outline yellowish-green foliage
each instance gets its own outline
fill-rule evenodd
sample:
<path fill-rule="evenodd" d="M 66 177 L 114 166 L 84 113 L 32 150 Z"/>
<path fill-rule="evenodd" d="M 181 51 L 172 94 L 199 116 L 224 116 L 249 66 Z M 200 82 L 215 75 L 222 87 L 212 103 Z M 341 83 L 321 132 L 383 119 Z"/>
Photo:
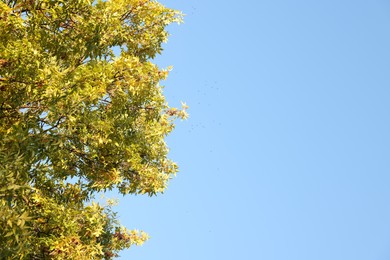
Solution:
<path fill-rule="evenodd" d="M 128 230 L 120 225 L 111 207 L 93 203 L 94 194 L 116 187 L 123 194 L 144 194 L 153 195 L 164 191 L 170 178 L 177 172 L 177 165 L 167 158 L 168 151 L 164 138 L 174 127 L 173 122 L 174 118 L 186 118 L 185 103 L 182 109 L 171 108 L 167 105 L 159 82 L 167 77 L 168 72 L 152 63 L 152 59 L 162 51 L 161 44 L 167 40 L 166 26 L 173 22 L 181 22 L 181 14 L 152 0 L 116 0 L 104 1 L 82 0 L 39 0 L 7 1 L 1 0 L 0 5 L 0 256 L 5 259 L 111 259 L 121 250 L 135 244 L 142 244 L 147 238 L 146 233 Z"/>

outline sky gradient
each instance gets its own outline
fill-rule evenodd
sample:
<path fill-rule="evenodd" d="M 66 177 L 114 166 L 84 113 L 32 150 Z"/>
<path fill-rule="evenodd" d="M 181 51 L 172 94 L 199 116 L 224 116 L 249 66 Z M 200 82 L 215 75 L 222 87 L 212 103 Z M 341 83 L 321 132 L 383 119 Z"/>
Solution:
<path fill-rule="evenodd" d="M 157 197 L 131 196 L 123 198 L 116 209 L 125 227 L 145 230 L 152 238 L 141 247 L 135 247 L 122 253 L 122 259 L 153 260 L 234 260 L 238 259 L 273 260 L 390 260 L 390 101 L 390 2 L 383 0 L 333 0 L 325 1 L 283 0 L 213 1 L 197 0 L 183 1 L 163 0 L 166 6 L 183 11 L 186 15 L 184 24 L 169 26 L 171 36 L 163 54 L 155 61 L 163 67 L 173 65 L 174 69 L 163 85 L 170 105 L 179 106 L 182 100 L 190 106 L 188 121 L 177 121 L 177 127 L 167 139 L 171 150 L 170 157 L 180 165 L 180 173 L 171 182 L 166 193 Z"/>

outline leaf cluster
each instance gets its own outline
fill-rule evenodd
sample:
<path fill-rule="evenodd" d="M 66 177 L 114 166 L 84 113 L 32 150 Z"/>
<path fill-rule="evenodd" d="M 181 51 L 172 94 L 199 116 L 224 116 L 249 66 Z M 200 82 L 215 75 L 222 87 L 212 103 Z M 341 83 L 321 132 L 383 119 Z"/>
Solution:
<path fill-rule="evenodd" d="M 91 202 L 95 194 L 116 188 L 123 194 L 147 194 L 151 196 L 164 191 L 168 182 L 177 172 L 177 165 L 167 157 L 168 149 L 164 139 L 173 129 L 175 118 L 187 118 L 185 103 L 182 109 L 169 107 L 163 94 L 163 88 L 159 83 L 167 77 L 168 71 L 153 64 L 153 58 L 162 52 L 162 43 L 167 41 L 166 25 L 182 21 L 180 12 L 167 8 L 154 0 L 120 0 L 102 1 L 80 0 L 24 0 L 4 1 L 0 3 L 0 255 L 10 259 L 110 259 L 116 256 L 117 252 L 134 244 L 140 244 L 147 239 L 147 234 L 127 230 L 120 225 L 110 207 Z"/>

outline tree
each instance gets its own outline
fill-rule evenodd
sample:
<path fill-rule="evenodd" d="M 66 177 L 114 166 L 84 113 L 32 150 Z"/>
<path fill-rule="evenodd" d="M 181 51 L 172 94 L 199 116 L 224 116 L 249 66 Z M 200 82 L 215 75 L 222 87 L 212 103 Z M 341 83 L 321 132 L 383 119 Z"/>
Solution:
<path fill-rule="evenodd" d="M 178 170 L 176 164 L 167 158 L 168 148 L 163 138 L 173 130 L 175 118 L 186 118 L 185 103 L 182 109 L 171 108 L 167 105 L 159 82 L 167 77 L 168 71 L 157 67 L 151 60 L 162 51 L 162 44 L 169 37 L 165 26 L 182 20 L 180 12 L 167 8 L 154 0 L 112 0 L 108 1 L 78 0 L 1 0 L 0 5 L 0 255 L 5 259 L 112 259 L 121 250 L 135 244 L 141 244 L 148 238 L 145 233 L 127 229 L 121 226 L 110 204 L 104 205 L 93 202 L 94 195 L 114 188 L 123 194 L 147 194 L 151 196 L 164 191 L 169 180 Z"/>

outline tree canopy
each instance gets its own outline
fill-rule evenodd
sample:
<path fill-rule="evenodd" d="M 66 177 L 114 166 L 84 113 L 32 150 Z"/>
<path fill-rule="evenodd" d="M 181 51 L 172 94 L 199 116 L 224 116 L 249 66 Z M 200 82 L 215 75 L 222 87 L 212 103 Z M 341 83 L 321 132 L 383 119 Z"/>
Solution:
<path fill-rule="evenodd" d="M 164 139 L 173 129 L 175 118 L 187 118 L 185 103 L 180 110 L 168 106 L 159 83 L 167 77 L 169 69 L 162 69 L 153 63 L 153 58 L 162 52 L 162 43 L 166 42 L 168 35 L 166 28 L 169 24 L 181 21 L 181 13 L 152 0 L 112 0 L 108 1 L 78 0 L 1 0 L 0 5 L 0 255 L 6 259 L 112 259 L 122 249 L 143 243 L 148 237 L 145 233 L 127 229 L 121 226 L 109 203 L 104 205 L 93 202 L 94 194 L 115 188 L 122 194 L 142 194 L 153 195 L 163 192 L 168 182 L 177 171 L 177 165 L 167 157 L 168 149 Z"/>

